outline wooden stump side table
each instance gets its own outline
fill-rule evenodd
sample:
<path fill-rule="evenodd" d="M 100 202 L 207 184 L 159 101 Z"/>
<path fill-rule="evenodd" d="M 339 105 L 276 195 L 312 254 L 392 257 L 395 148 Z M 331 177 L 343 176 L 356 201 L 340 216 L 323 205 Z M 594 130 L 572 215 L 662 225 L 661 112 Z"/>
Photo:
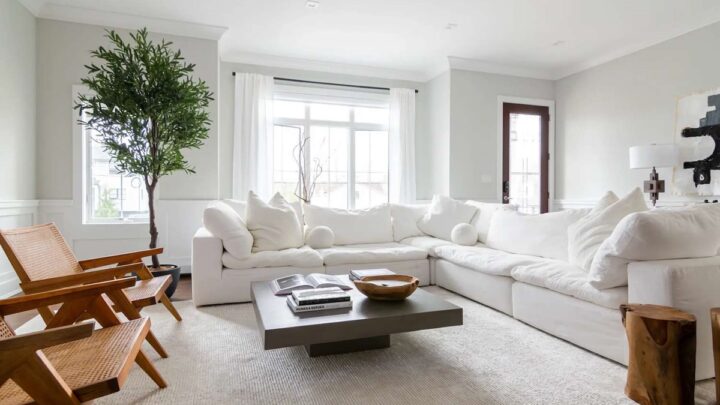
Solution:
<path fill-rule="evenodd" d="M 655 305 L 627 304 L 620 307 L 629 345 L 629 353 L 628 372 L 625 393 L 631 399 L 643 405 L 678 404 L 694 404 L 696 343 L 696 318 L 692 315 L 674 308 Z"/>
<path fill-rule="evenodd" d="M 713 353 L 714 357 L 715 379 L 716 397 L 716 401 L 720 402 L 720 308 L 713 308 L 710 310 L 712 331 Z"/>

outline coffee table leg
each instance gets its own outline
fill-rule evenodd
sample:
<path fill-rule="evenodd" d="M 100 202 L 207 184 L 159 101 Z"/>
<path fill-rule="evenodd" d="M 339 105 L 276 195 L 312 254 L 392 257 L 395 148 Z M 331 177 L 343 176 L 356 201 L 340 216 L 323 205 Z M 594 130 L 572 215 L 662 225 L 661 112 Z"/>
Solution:
<path fill-rule="evenodd" d="M 390 334 L 381 336 L 343 341 L 305 345 L 305 349 L 310 357 L 353 352 L 366 350 L 386 348 L 390 347 Z"/>

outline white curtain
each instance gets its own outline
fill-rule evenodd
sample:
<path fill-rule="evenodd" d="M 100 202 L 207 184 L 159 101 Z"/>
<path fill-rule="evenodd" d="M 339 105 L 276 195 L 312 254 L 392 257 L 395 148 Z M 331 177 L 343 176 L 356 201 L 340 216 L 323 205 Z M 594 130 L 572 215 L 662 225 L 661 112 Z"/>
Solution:
<path fill-rule="evenodd" d="M 414 203 L 416 199 L 415 149 L 415 89 L 393 88 L 390 91 L 390 116 L 389 139 L 389 187 L 390 201 L 400 203 Z"/>
<path fill-rule="evenodd" d="M 272 190 L 273 146 L 273 117 L 272 110 L 273 88 L 274 83 L 272 77 L 257 74 L 237 72 L 235 76 L 235 99 L 233 163 L 233 198 L 246 200 L 248 192 L 252 190 L 265 199 L 269 198 Z"/>

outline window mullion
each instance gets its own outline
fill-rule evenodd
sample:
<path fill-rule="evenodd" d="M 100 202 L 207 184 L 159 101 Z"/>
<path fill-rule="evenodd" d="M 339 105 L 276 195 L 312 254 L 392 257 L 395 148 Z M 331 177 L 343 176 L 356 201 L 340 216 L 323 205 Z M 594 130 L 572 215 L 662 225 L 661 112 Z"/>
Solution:
<path fill-rule="evenodd" d="M 348 147 L 348 185 L 348 207 L 354 210 L 355 206 L 355 139 L 354 116 L 354 108 L 350 108 L 350 119 Z"/>

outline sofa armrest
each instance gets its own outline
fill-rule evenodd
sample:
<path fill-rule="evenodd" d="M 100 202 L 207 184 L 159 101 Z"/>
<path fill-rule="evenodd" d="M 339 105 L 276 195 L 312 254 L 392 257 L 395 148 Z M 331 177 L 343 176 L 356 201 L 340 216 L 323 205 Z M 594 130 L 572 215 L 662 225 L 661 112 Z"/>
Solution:
<path fill-rule="evenodd" d="M 192 241 L 191 261 L 192 283 L 192 290 L 193 300 L 196 306 L 202 305 L 208 301 L 219 284 L 221 284 L 222 272 L 222 255 L 224 251 L 222 240 L 211 233 L 203 227 L 196 231 Z"/>
<path fill-rule="evenodd" d="M 710 378 L 714 375 L 710 318 L 710 308 L 720 307 L 720 256 L 705 258 L 685 259 L 633 262 L 628 265 L 628 303 L 653 304 L 674 307 L 692 314 L 697 318 L 697 364 L 696 379 Z"/>

